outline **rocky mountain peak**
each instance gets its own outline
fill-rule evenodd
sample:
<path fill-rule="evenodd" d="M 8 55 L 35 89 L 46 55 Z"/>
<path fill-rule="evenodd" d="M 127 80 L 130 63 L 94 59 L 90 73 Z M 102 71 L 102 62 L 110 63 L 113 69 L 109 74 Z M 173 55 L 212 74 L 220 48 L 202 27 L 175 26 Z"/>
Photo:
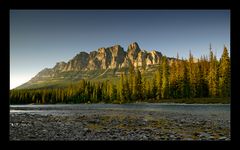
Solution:
<path fill-rule="evenodd" d="M 89 54 L 87 52 L 81 51 L 80 53 L 76 55 L 73 59 L 82 58 L 83 57 L 87 57 Z"/>
<path fill-rule="evenodd" d="M 89 58 L 89 54 L 85 52 L 81 52 L 78 54 L 72 59 L 67 63 L 63 70 L 60 71 L 79 71 L 85 69 L 88 63 Z"/>
<path fill-rule="evenodd" d="M 105 47 L 98 48 L 98 50 L 89 52 L 89 53 L 82 51 L 66 63 L 67 62 L 58 62 L 54 67 L 50 69 L 46 69 L 42 71 L 36 76 L 36 80 L 44 78 L 44 79 L 50 77 L 54 77 L 58 75 L 58 73 L 64 72 L 85 71 L 90 70 L 113 69 L 120 69 L 132 65 L 136 67 L 147 67 L 150 65 L 154 65 L 159 63 L 162 56 L 162 55 L 159 51 L 153 50 L 149 52 L 145 50 L 141 50 L 137 42 L 133 42 L 128 46 L 127 51 L 128 52 L 124 51 L 124 48 L 117 44 L 110 47 L 105 48 Z"/>
<path fill-rule="evenodd" d="M 113 46 L 108 48 L 114 56 L 115 54 L 116 56 L 116 54 L 124 52 L 124 49 L 119 45 L 115 45 Z"/>
<path fill-rule="evenodd" d="M 117 44 L 113 46 L 111 47 L 113 48 L 117 48 L 115 49 L 121 48 L 121 46 Z"/>
<path fill-rule="evenodd" d="M 80 52 L 74 57 L 67 62 L 59 62 L 52 68 L 46 68 L 40 72 L 22 87 L 28 86 L 42 83 L 52 81 L 69 81 L 83 79 L 94 79 L 99 76 L 105 73 L 113 72 L 113 76 L 119 76 L 122 71 L 127 69 L 131 64 L 135 67 L 140 67 L 141 70 L 143 68 L 147 70 L 154 68 L 152 65 L 156 65 L 160 62 L 162 58 L 162 54 L 156 50 L 148 51 L 140 49 L 139 45 L 135 42 L 133 42 L 127 47 L 127 51 L 124 51 L 124 48 L 117 44 L 109 47 L 103 47 L 99 48 L 95 51 L 92 51 L 88 53 L 83 51 Z M 171 60 L 168 56 L 168 61 Z"/>
<path fill-rule="evenodd" d="M 98 48 L 98 53 L 104 53 L 106 51 L 105 47 L 100 47 L 102 48 Z"/>
<path fill-rule="evenodd" d="M 113 68 L 111 69 L 119 67 L 123 62 L 126 55 L 126 53 L 123 48 L 119 45 L 115 45 L 111 47 L 109 47 L 109 49 L 111 53 L 111 60 L 109 68 Z"/>
<path fill-rule="evenodd" d="M 117 44 L 110 47 L 105 48 L 105 47 L 98 48 L 98 50 L 96 51 L 92 51 L 89 53 L 82 51 L 78 54 L 72 59 L 67 62 L 58 62 L 52 69 L 42 72 L 52 72 L 56 73 L 57 72 L 78 71 L 88 70 L 109 69 L 107 68 L 114 69 L 119 69 L 125 67 L 129 67 L 130 63 L 131 64 L 136 67 L 139 66 L 137 67 L 152 65 L 159 63 L 162 56 L 162 55 L 159 51 L 153 50 L 149 52 L 145 50 L 141 50 L 137 42 L 132 42 L 128 47 L 127 52 L 124 51 L 124 48 Z"/>
<path fill-rule="evenodd" d="M 127 55 L 130 62 L 131 63 L 135 66 L 134 63 L 135 65 L 135 61 L 138 56 L 138 53 L 142 50 L 138 47 L 140 46 L 135 42 L 132 43 L 128 46 Z"/>
<path fill-rule="evenodd" d="M 91 52 L 90 52 L 89 56 L 90 54 L 90 58 L 94 58 L 97 54 L 97 51 L 93 51 Z"/>
<path fill-rule="evenodd" d="M 57 62 L 53 69 L 56 71 L 57 70 L 63 70 L 67 64 L 66 62 L 62 61 L 61 62 Z"/>
<path fill-rule="evenodd" d="M 128 53 L 129 51 L 133 51 L 139 53 L 137 52 L 141 51 L 137 42 L 135 42 L 131 43 L 128 47 L 128 51 L 127 49 Z"/>

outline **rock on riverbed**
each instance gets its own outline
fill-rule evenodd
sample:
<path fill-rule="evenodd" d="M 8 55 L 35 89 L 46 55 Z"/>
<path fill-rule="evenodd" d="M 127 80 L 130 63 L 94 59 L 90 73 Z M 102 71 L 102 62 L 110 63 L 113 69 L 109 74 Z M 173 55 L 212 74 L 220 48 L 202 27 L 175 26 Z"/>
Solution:
<path fill-rule="evenodd" d="M 85 110 L 80 113 L 69 115 L 53 115 L 49 114 L 45 115 L 26 113 L 10 113 L 10 140 L 230 140 L 230 120 L 224 120 L 214 117 L 208 117 L 195 115 L 176 113 L 150 112 L 127 111 L 101 110 L 103 111 L 98 110 L 94 111 Z"/>

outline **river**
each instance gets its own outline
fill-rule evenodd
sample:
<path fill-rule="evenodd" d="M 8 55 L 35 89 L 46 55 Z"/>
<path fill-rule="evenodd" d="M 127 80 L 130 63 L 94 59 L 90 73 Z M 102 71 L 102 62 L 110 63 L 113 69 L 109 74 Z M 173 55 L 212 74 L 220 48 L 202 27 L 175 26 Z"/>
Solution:
<path fill-rule="evenodd" d="M 208 115 L 215 115 L 225 117 L 230 117 L 230 105 L 228 104 L 183 104 L 163 103 L 134 103 L 130 104 L 61 104 L 39 105 L 10 105 L 10 113 L 27 113 L 48 114 L 72 114 L 79 113 L 83 111 L 98 110 L 111 110 L 118 111 L 116 110 L 127 111 L 143 111 L 162 112 L 191 114 Z"/>

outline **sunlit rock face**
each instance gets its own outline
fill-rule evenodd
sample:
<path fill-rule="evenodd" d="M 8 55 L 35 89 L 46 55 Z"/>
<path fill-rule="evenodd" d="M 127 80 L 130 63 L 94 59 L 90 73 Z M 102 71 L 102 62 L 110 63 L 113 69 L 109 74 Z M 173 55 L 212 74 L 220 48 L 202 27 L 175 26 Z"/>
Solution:
<path fill-rule="evenodd" d="M 89 59 L 89 54 L 85 52 L 81 52 L 78 54 L 72 59 L 68 62 L 63 71 L 78 71 L 83 70 L 87 67 Z"/>
<path fill-rule="evenodd" d="M 63 71 L 65 68 L 67 64 L 68 63 L 62 62 L 57 62 L 55 66 L 53 68 L 54 71 Z"/>
<path fill-rule="evenodd" d="M 149 65 L 154 65 L 160 63 L 160 62 L 162 55 L 161 53 L 155 50 L 154 50 L 150 52 L 149 52 L 146 59 L 146 63 L 147 67 Z"/>
<path fill-rule="evenodd" d="M 115 45 L 107 48 L 103 47 L 100 48 L 96 51 L 92 51 L 89 53 L 83 51 L 78 54 L 72 59 L 67 62 L 59 62 L 53 67 L 51 71 L 46 72 L 47 74 L 50 72 L 58 72 L 79 71 L 93 70 L 104 69 L 117 69 L 121 68 L 128 67 L 132 65 L 135 67 L 147 67 L 150 65 L 154 65 L 159 63 L 161 59 L 162 55 L 161 53 L 155 50 L 149 52 L 145 50 L 141 50 L 138 44 L 139 43 L 133 42 L 128 46 L 127 51 L 124 51 L 123 47 L 119 45 Z"/>
<path fill-rule="evenodd" d="M 110 63 L 111 62 L 109 66 L 107 67 L 112 69 L 119 68 L 124 61 L 124 59 L 126 55 L 126 53 L 123 48 L 119 45 L 115 45 L 115 46 L 109 48 L 109 49 L 111 53 L 111 59 Z"/>
<path fill-rule="evenodd" d="M 142 50 L 139 46 L 137 42 L 134 42 L 128 45 L 126 52 L 124 48 L 117 44 L 110 47 L 102 47 L 88 53 L 83 51 L 77 54 L 77 55 L 67 62 L 57 62 L 53 68 L 46 68 L 38 73 L 37 75 L 30 80 L 30 82 L 35 81 L 42 81 L 46 79 L 53 79 L 57 77 L 61 79 L 68 75 L 68 72 L 75 73 L 73 72 L 79 73 L 73 76 L 83 76 L 81 71 L 90 71 L 112 69 L 118 69 L 127 68 L 131 65 L 132 66 L 144 69 L 150 67 L 148 66 L 156 65 L 161 62 L 162 54 L 156 50 L 149 51 L 145 50 Z M 71 74 L 68 78 L 72 78 Z"/>

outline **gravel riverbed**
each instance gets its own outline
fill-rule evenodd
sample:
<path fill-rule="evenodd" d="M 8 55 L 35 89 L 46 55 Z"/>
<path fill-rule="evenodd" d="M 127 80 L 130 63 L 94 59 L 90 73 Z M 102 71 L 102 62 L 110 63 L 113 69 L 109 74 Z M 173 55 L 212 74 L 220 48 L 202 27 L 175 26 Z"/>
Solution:
<path fill-rule="evenodd" d="M 10 113 L 10 140 L 230 140 L 230 118 L 218 115 L 209 115 L 169 112 L 145 111 L 119 110 L 82 110 L 75 113 L 57 113 L 53 114 L 49 113 L 45 114 L 37 113 Z"/>

